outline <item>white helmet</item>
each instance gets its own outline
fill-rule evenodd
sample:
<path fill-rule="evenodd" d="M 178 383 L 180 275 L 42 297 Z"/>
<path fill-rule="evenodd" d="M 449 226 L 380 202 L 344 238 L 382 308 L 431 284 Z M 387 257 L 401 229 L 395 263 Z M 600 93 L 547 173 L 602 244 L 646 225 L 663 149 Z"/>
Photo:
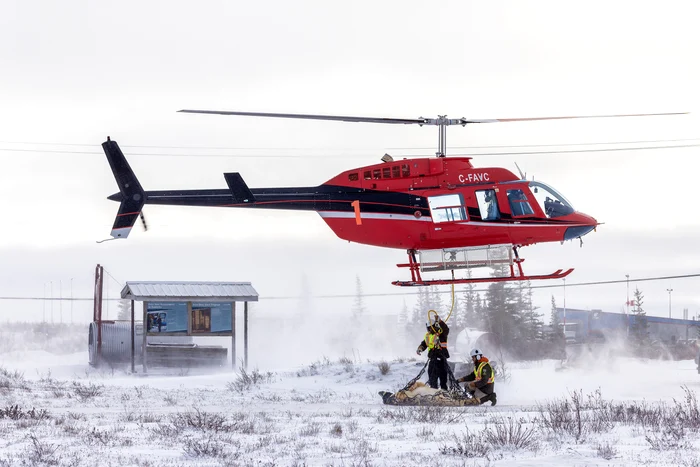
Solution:
<path fill-rule="evenodd" d="M 475 348 L 473 348 L 470 352 L 470 356 L 473 357 L 477 357 L 477 359 L 481 359 L 482 355 L 481 351 Z"/>

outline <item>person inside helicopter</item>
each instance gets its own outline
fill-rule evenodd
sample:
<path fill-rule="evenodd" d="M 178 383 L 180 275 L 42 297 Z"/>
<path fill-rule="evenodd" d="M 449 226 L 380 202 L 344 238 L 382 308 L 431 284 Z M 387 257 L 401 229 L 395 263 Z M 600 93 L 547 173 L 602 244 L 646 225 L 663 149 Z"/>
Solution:
<path fill-rule="evenodd" d="M 497 203 L 495 190 L 491 189 L 489 190 L 485 190 L 484 195 L 484 200 L 486 204 L 487 208 L 487 216 L 483 219 L 484 221 L 495 220 L 499 219 L 500 215 Z"/>

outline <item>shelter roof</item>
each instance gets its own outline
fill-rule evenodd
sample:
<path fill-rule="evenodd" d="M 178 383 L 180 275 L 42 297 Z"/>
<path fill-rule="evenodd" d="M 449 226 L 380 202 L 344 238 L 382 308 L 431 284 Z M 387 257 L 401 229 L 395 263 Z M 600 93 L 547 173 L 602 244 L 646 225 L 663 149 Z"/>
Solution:
<path fill-rule="evenodd" d="M 199 301 L 203 300 L 214 301 L 258 301 L 258 293 L 252 286 L 250 282 L 183 282 L 161 281 L 128 281 L 121 292 L 121 298 L 139 301 Z"/>

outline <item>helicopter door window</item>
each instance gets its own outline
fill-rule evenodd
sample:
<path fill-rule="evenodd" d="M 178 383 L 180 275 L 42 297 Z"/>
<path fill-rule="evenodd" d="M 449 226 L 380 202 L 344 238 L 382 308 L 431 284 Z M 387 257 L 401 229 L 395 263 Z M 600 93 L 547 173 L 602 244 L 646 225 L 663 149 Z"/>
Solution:
<path fill-rule="evenodd" d="M 429 197 L 428 200 L 431 211 L 431 215 L 434 223 L 461 221 L 466 221 L 467 219 L 466 212 L 461 194 L 452 194 L 450 195 L 446 195 Z"/>
<path fill-rule="evenodd" d="M 401 168 L 402 177 L 409 177 L 410 175 L 410 168 L 408 164 L 403 164 L 402 163 Z"/>
<path fill-rule="evenodd" d="M 522 190 L 518 189 L 512 190 L 507 190 L 507 195 L 513 217 L 534 215 L 534 212 L 527 198 Z"/>
<path fill-rule="evenodd" d="M 494 189 L 487 190 L 477 190 L 476 193 L 478 203 L 482 220 L 487 221 L 491 221 L 500 219 L 500 214 L 496 197 L 496 193 Z"/>
<path fill-rule="evenodd" d="M 399 165 L 396 165 L 392 167 L 392 178 L 400 178 L 401 176 L 401 170 Z"/>
<path fill-rule="evenodd" d="M 382 169 L 382 177 L 385 178 L 391 178 L 391 168 L 387 167 Z"/>
<path fill-rule="evenodd" d="M 373 172 L 373 178 L 376 179 L 381 179 L 381 170 L 379 169 L 374 169 Z"/>
<path fill-rule="evenodd" d="M 347 177 L 349 177 L 349 181 L 357 181 L 359 177 L 358 174 L 359 173 L 352 173 Z"/>
<path fill-rule="evenodd" d="M 372 178 L 371 175 L 371 171 L 364 171 L 364 173 L 363 175 L 365 180 L 370 180 Z"/>

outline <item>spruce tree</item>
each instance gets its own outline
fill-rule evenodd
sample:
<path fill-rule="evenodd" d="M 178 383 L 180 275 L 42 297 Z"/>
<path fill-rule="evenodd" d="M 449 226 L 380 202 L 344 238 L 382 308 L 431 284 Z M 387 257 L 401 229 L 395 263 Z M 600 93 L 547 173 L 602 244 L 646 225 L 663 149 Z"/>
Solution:
<path fill-rule="evenodd" d="M 353 319 L 356 322 L 361 319 L 364 315 L 366 310 L 364 302 L 363 291 L 361 281 L 358 274 L 356 276 L 356 292 L 354 301 L 352 309 L 352 313 Z"/>
<path fill-rule="evenodd" d="M 643 308 L 643 304 L 644 296 L 637 286 L 634 293 L 634 300 L 630 328 L 630 337 L 634 346 L 639 349 L 642 348 L 646 348 L 649 338 L 648 322 L 647 320 L 646 313 Z"/>
<path fill-rule="evenodd" d="M 131 301 L 127 299 L 121 299 L 118 304 L 118 309 L 119 307 L 118 313 L 117 320 L 126 320 L 131 321 Z M 136 315 L 135 318 L 136 320 Z"/>

